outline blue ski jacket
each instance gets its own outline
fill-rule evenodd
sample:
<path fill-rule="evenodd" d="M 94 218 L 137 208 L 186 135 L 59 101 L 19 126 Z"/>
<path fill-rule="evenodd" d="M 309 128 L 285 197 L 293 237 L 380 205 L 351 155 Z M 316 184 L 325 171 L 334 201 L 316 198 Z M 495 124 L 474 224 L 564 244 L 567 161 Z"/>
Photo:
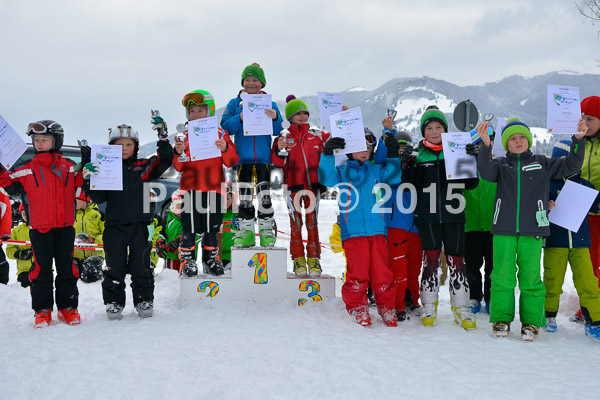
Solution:
<path fill-rule="evenodd" d="M 240 157 L 239 161 L 237 165 L 248 164 L 271 164 L 271 136 L 267 135 L 253 136 L 244 136 L 243 123 L 239 117 L 243 110 L 242 106 L 241 91 L 237 97 L 230 100 L 227 105 L 221 120 L 221 127 L 227 131 L 233 137 L 237 152 Z M 273 121 L 273 136 L 278 137 L 283 128 L 282 123 L 282 117 L 276 103 L 272 101 L 272 108 L 277 112 L 277 119 Z"/>
<path fill-rule="evenodd" d="M 361 164 L 355 160 L 350 160 L 344 165 L 335 167 L 335 157 L 322 154 L 320 159 L 319 174 L 319 179 L 321 183 L 329 187 L 333 187 L 337 185 L 340 190 L 339 194 L 340 224 L 342 241 L 351 237 L 370 236 L 382 234 L 387 235 L 387 229 L 385 219 L 385 214 L 383 209 L 384 203 L 382 196 L 383 190 L 375 187 L 382 182 L 391 185 L 398 185 L 401 180 L 400 158 L 388 158 L 385 165 L 372 164 L 368 162 Z"/>

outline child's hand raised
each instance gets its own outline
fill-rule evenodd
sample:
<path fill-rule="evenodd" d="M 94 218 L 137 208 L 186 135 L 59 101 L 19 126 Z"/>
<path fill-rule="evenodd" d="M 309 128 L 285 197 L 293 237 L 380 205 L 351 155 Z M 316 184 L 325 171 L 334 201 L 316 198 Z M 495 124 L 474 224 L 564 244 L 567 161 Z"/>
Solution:
<path fill-rule="evenodd" d="M 485 146 L 489 147 L 491 142 L 491 140 L 489 136 L 488 131 L 489 124 L 487 123 L 481 123 L 477 126 L 477 130 L 478 134 L 482 141 Z"/>
<path fill-rule="evenodd" d="M 394 130 L 393 122 L 393 118 L 391 117 L 387 117 L 382 120 L 382 124 L 384 128 L 389 130 L 392 131 Z"/>
<path fill-rule="evenodd" d="M 265 114 L 269 116 L 272 120 L 276 120 L 277 118 L 277 114 L 275 110 L 273 109 L 265 109 Z"/>
<path fill-rule="evenodd" d="M 583 139 L 586 135 L 588 130 L 587 124 L 586 126 L 585 122 L 583 118 L 579 120 L 578 127 L 578 132 L 582 132 L 583 133 L 574 135 L 575 138 L 579 140 L 579 139 Z"/>
<path fill-rule="evenodd" d="M 218 149 L 222 152 L 224 152 L 226 151 L 228 146 L 226 141 L 224 139 L 220 139 L 216 141 L 215 140 L 215 144 Z"/>
<path fill-rule="evenodd" d="M 178 140 L 176 137 L 176 140 L 174 148 L 175 152 L 179 155 L 183 154 L 183 153 L 185 149 L 185 142 L 182 140 Z"/>

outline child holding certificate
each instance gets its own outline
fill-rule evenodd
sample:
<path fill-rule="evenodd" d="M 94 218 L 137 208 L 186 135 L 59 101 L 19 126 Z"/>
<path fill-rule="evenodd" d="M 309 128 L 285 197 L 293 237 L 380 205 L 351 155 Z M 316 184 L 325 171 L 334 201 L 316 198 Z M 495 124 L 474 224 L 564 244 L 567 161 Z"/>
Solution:
<path fill-rule="evenodd" d="M 507 337 L 510 330 L 510 323 L 514 320 L 515 306 L 515 296 L 514 292 L 518 277 L 520 293 L 519 308 L 521 324 L 521 340 L 532 341 L 538 336 L 539 328 L 546 325 L 544 310 L 545 289 L 540 274 L 540 262 L 542 250 L 542 238 L 550 235 L 550 228 L 546 208 L 549 202 L 549 188 L 550 180 L 569 176 L 578 172 L 583 161 L 584 151 L 584 135 L 587 130 L 582 121 L 579 125 L 579 131 L 585 132 L 574 136 L 567 157 L 551 158 L 541 155 L 534 155 L 530 150 L 532 143 L 532 137 L 529 127 L 517 118 L 508 120 L 502 132 L 501 139 L 504 148 L 507 152 L 506 156 L 492 159 L 490 140 L 487 123 L 480 124 L 477 128 L 482 144 L 477 161 L 478 169 L 482 179 L 498 183 L 492 224 L 494 269 L 491 275 L 490 321 L 493 325 L 493 333 L 498 337 Z"/>
<path fill-rule="evenodd" d="M 342 288 L 342 297 L 348 313 L 353 316 L 358 324 L 368 326 L 372 324 L 369 312 L 367 292 L 370 282 L 374 292 L 378 311 L 385 325 L 392 327 L 397 326 L 397 320 L 394 308 L 395 289 L 386 238 L 386 221 L 382 212 L 373 212 L 374 207 L 382 205 L 378 190 L 374 190 L 377 184 L 384 183 L 391 185 L 399 184 L 401 179 L 400 161 L 398 157 L 398 142 L 392 137 L 386 137 L 387 157 L 385 165 L 371 164 L 371 160 L 376 142 L 374 138 L 367 140 L 367 150 L 348 154 L 349 159 L 346 165 L 335 166 L 334 150 L 345 148 L 344 138 L 333 137 L 326 142 L 321 156 L 318 174 L 320 182 L 329 187 L 339 186 L 340 222 L 342 243 L 348 263 L 345 283 Z"/>
<path fill-rule="evenodd" d="M 234 239 L 234 246 L 251 247 L 255 245 L 255 209 L 252 203 L 252 184 L 256 179 L 256 194 L 259 203 L 258 218 L 260 245 L 269 247 L 275 245 L 275 237 L 273 229 L 273 210 L 270 196 L 271 148 L 271 135 L 247 135 L 243 128 L 244 111 L 242 98 L 244 94 L 265 94 L 262 90 L 266 86 L 266 81 L 263 69 L 256 63 L 248 66 L 242 71 L 241 81 L 243 88 L 236 97 L 230 100 L 221 119 L 221 126 L 233 135 L 239 154 L 239 162 L 236 167 L 238 177 L 240 202 L 239 211 L 238 230 Z M 282 118 L 276 103 L 272 101 L 272 108 L 263 110 L 272 120 L 272 135 L 278 137 L 282 129 Z"/>
<path fill-rule="evenodd" d="M 77 270 L 74 266 L 72 255 L 74 247 L 75 230 L 73 226 L 75 219 L 75 192 L 83 183 L 82 174 L 75 171 L 75 164 L 62 156 L 60 151 L 63 143 L 64 133 L 62 126 L 53 120 L 42 120 L 29 124 L 26 134 L 32 137 L 35 153 L 33 158 L 22 166 L 10 173 L 0 166 L 0 187 L 4 187 L 9 195 L 20 193 L 29 219 L 30 237 L 35 260 L 28 277 L 31 284 L 32 307 L 35 312 L 34 327 L 39 328 L 49 325 L 52 319 L 52 311 L 55 299 L 58 309 L 58 319 L 70 325 L 80 324 L 80 316 L 77 309 L 78 305 Z M 53 273 L 53 260 L 56 271 L 56 280 Z"/>
<path fill-rule="evenodd" d="M 419 144 L 417 157 L 412 157 L 413 148 L 410 144 L 405 146 L 401 156 L 403 163 L 403 182 L 409 182 L 416 187 L 417 194 L 414 221 L 419 233 L 423 251 L 423 270 L 421 280 L 420 295 L 423 306 L 421 317 L 424 326 L 432 326 L 436 324 L 439 289 L 438 270 L 443 246 L 449 271 L 449 284 L 451 308 L 456 323 L 466 330 L 476 329 L 476 320 L 469 308 L 469 290 L 464 259 L 465 251 L 465 219 L 463 189 L 474 189 L 478 183 L 478 178 L 447 180 L 442 141 L 442 133 L 449 131 L 446 116 L 435 106 L 429 106 L 421 118 L 420 129 L 424 138 Z"/>
<path fill-rule="evenodd" d="M 323 145 L 330 133 L 317 134 L 309 130 L 309 112 L 307 104 L 293 95 L 288 95 L 285 109 L 286 119 L 290 122 L 289 133 L 285 138 L 281 137 L 274 143 L 271 155 L 271 161 L 275 167 L 283 168 L 284 174 L 284 181 L 289 191 L 286 201 L 290 217 L 291 232 L 290 249 L 294 272 L 297 276 L 308 275 L 318 278 L 322 271 L 320 263 L 321 245 L 319 239 L 317 217 L 320 194 L 325 188 L 319 181 L 318 171 L 320 157 L 323 151 Z M 302 237 L 302 206 L 305 210 L 305 220 L 308 236 L 306 251 L 306 259 Z M 283 149 L 287 149 L 287 154 L 279 155 Z"/>
<path fill-rule="evenodd" d="M 573 275 L 573 281 L 580 300 L 582 315 L 585 322 L 585 334 L 600 341 L 600 291 L 591 262 L 590 253 L 591 239 L 588 219 L 586 217 L 576 233 L 553 223 L 550 224 L 551 235 L 546 240 L 544 247 L 544 268 L 543 281 L 546 289 L 545 302 L 546 332 L 556 332 L 558 328 L 556 320 L 567 264 L 570 264 Z M 550 199 L 549 210 L 553 207 L 555 201 L 566 182 L 567 178 L 550 180 Z M 564 157 L 569 153 L 571 140 L 561 140 L 554 145 L 552 152 L 552 158 Z M 581 172 L 567 179 L 588 187 L 594 188 L 590 182 L 581 178 Z M 590 211 L 599 212 L 597 198 Z"/>
<path fill-rule="evenodd" d="M 84 165 L 85 192 L 97 205 L 106 202 L 105 225 L 103 236 L 106 267 L 103 273 L 104 278 L 102 282 L 103 296 L 108 320 L 121 319 L 126 300 L 125 277 L 128 272 L 131 276 L 131 285 L 134 306 L 139 316 L 144 318 L 153 316 L 154 278 L 150 260 L 152 244 L 148 239 L 149 235 L 148 226 L 153 218 L 151 205 L 144 203 L 144 199 L 150 199 L 149 193 L 145 192 L 144 183 L 158 178 L 172 165 L 173 151 L 167 139 L 162 137 L 157 143 L 157 154 L 144 159 L 138 159 L 139 137 L 138 132 L 128 125 L 120 125 L 109 130 L 109 144 L 122 146 L 122 190 L 90 190 L 89 178 L 99 172 L 97 164 L 89 162 L 91 148 L 84 146 L 82 150 L 82 161 Z"/>
<path fill-rule="evenodd" d="M 219 257 L 218 236 L 223 219 L 223 197 L 225 189 L 225 178 L 222 166 L 233 167 L 239 159 L 235 146 L 231 140 L 227 131 L 218 128 L 218 137 L 214 144 L 220 151 L 221 156 L 207 159 L 193 161 L 181 161 L 181 157 L 184 152 L 189 160 L 190 153 L 188 131 L 183 132 L 186 136 L 185 140 L 177 140 L 175 146 L 175 157 L 173 163 L 176 170 L 182 172 L 180 180 L 180 187 L 183 197 L 183 204 L 181 216 L 182 234 L 179 251 L 181 272 L 185 276 L 190 277 L 198 275 L 198 268 L 195 260 L 196 234 L 202 234 L 202 258 L 203 270 L 205 274 L 220 275 L 224 273 L 223 264 Z M 215 106 L 213 96 L 205 90 L 196 90 L 185 95 L 182 101 L 188 121 L 196 120 L 214 116 Z"/>

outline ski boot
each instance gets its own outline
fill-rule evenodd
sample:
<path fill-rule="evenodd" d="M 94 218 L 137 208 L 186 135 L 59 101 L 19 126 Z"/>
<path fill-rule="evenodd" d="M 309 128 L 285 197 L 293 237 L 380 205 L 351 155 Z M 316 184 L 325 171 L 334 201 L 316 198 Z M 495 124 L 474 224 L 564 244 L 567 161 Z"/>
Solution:
<path fill-rule="evenodd" d="M 497 322 L 493 322 L 492 326 L 494 335 L 499 338 L 507 338 L 510 332 L 510 324 L 509 322 L 499 321 L 495 321 Z"/>
<path fill-rule="evenodd" d="M 198 267 L 196 262 L 194 259 L 194 252 L 196 247 L 192 246 L 191 248 L 186 248 L 180 247 L 180 266 L 181 274 L 185 277 L 194 277 L 198 275 Z"/>
<path fill-rule="evenodd" d="M 536 339 L 539 334 L 539 327 L 529 324 L 522 324 L 521 333 L 521 340 L 523 341 L 532 342 Z"/>
<path fill-rule="evenodd" d="M 141 318 L 145 318 L 152 317 L 153 315 L 153 302 L 151 301 L 142 301 L 136 305 L 135 304 L 135 308 L 138 314 Z"/>
<path fill-rule="evenodd" d="M 557 331 L 557 325 L 556 318 L 554 317 L 546 317 L 546 325 L 544 328 L 545 331 L 551 333 L 553 333 Z"/>
<path fill-rule="evenodd" d="M 298 276 L 306 276 L 307 274 L 307 264 L 306 260 L 304 256 L 293 259 L 293 270 L 295 275 Z"/>
<path fill-rule="evenodd" d="M 79 314 L 77 309 L 72 307 L 67 308 L 58 310 L 58 320 L 64 322 L 69 325 L 76 325 L 80 324 L 81 320 L 80 314 Z"/>
<path fill-rule="evenodd" d="M 316 258 L 308 258 L 308 272 L 311 277 L 317 277 L 321 276 L 322 271 L 320 263 L 320 260 Z"/>
<path fill-rule="evenodd" d="M 234 246 L 238 247 L 247 248 L 255 246 L 254 219 L 238 219 L 238 230 L 234 237 Z"/>
<path fill-rule="evenodd" d="M 108 303 L 110 304 L 106 304 L 106 312 L 108 320 L 118 320 L 122 319 L 122 312 L 124 307 L 116 303 Z"/>
<path fill-rule="evenodd" d="M 52 309 L 44 309 L 36 311 L 35 316 L 34 328 L 40 328 L 45 327 L 50 325 L 52 318 Z"/>
<path fill-rule="evenodd" d="M 481 302 L 477 300 L 473 299 L 471 299 L 469 300 L 469 304 L 468 306 L 472 314 L 476 314 L 480 312 L 481 306 Z"/>
<path fill-rule="evenodd" d="M 451 306 L 452 311 L 454 316 L 455 322 L 468 331 L 469 330 L 476 329 L 476 319 L 475 317 L 468 307 L 457 307 Z"/>
<path fill-rule="evenodd" d="M 224 268 L 222 263 L 218 255 L 218 247 L 208 246 L 203 246 L 202 258 L 203 268 L 203 272 L 210 275 L 219 276 L 224 274 Z"/>
<path fill-rule="evenodd" d="M 581 310 L 580 308 L 576 313 L 570 317 L 570 321 L 572 322 L 579 323 L 584 323 L 584 321 Z"/>
<path fill-rule="evenodd" d="M 351 311 L 351 315 L 355 318 L 355 321 L 359 324 L 363 326 L 368 326 L 372 325 L 372 323 L 367 306 L 362 306 L 364 307 L 358 307 Z"/>
<path fill-rule="evenodd" d="M 422 314 L 422 306 L 420 305 L 409 305 L 408 308 L 409 313 L 415 316 L 420 317 Z"/>
<path fill-rule="evenodd" d="M 433 327 L 436 323 L 437 311 L 438 302 L 436 301 L 435 303 L 429 304 L 424 304 L 422 310 L 421 318 L 424 326 L 429 326 Z"/>
<path fill-rule="evenodd" d="M 387 327 L 397 327 L 397 320 L 396 313 L 394 309 L 382 308 L 378 310 L 378 311 L 384 323 Z"/>
<path fill-rule="evenodd" d="M 588 336 L 592 337 L 595 341 L 600 341 L 600 325 L 591 325 L 586 323 L 585 326 L 585 335 Z"/>
<path fill-rule="evenodd" d="M 396 313 L 397 321 L 400 322 L 405 321 L 410 319 L 410 315 L 406 310 L 402 310 L 400 311 L 396 311 Z"/>
<path fill-rule="evenodd" d="M 260 243 L 260 247 L 273 247 L 275 243 L 275 237 L 273 229 L 273 220 L 272 216 L 267 218 L 259 218 L 258 220 Z"/>

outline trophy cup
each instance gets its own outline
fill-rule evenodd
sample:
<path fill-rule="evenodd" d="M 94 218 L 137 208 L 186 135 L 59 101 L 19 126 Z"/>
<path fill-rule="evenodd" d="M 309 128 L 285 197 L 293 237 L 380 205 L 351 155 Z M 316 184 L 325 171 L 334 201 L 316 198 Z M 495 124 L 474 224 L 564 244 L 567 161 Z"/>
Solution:
<path fill-rule="evenodd" d="M 288 157 L 289 154 L 287 150 L 287 137 L 290 133 L 290 131 L 288 129 L 284 128 L 281 132 L 281 138 L 285 139 L 286 141 L 286 147 L 285 147 L 278 152 L 278 156 L 283 158 Z"/>
<path fill-rule="evenodd" d="M 160 117 L 160 113 L 159 110 L 151 110 L 151 122 L 153 125 L 153 130 L 156 130 L 159 139 L 167 139 L 168 137 L 168 131 L 166 122 Z M 158 118 L 158 123 L 157 121 Z"/>
<path fill-rule="evenodd" d="M 183 124 L 177 124 L 176 128 L 178 132 L 175 136 L 175 140 L 178 141 L 184 142 L 186 138 L 185 131 L 185 125 Z M 184 151 L 179 157 L 179 162 L 187 162 L 191 159 L 185 154 L 185 149 Z"/>

